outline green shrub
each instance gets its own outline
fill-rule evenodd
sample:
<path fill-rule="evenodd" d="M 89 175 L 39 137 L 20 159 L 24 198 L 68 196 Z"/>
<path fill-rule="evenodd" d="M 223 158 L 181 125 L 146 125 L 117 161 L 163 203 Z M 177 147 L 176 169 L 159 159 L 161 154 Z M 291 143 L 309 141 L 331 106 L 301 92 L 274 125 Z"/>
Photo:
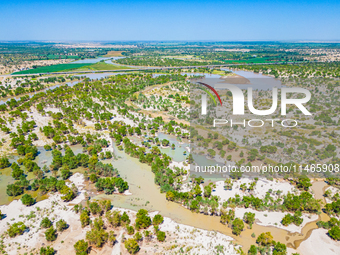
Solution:
<path fill-rule="evenodd" d="M 88 254 L 88 242 L 87 242 L 82 239 L 78 241 L 77 241 L 74 246 L 75 252 L 76 250 L 76 255 L 84 255 Z"/>
<path fill-rule="evenodd" d="M 27 206 L 30 206 L 34 204 L 35 203 L 35 199 L 30 195 L 28 194 L 24 194 L 21 199 L 22 203 Z"/>
<path fill-rule="evenodd" d="M 126 240 L 124 244 L 125 246 L 125 247 L 130 254 L 136 254 L 139 250 L 140 248 L 138 244 L 135 239 L 131 238 L 127 240 Z"/>
<path fill-rule="evenodd" d="M 53 226 L 50 227 L 50 228 L 46 230 L 45 235 L 47 241 L 55 241 L 57 238 L 57 230 L 53 228 Z"/>
<path fill-rule="evenodd" d="M 52 225 L 52 223 L 46 216 L 41 222 L 40 226 L 43 228 L 50 228 Z"/>
<path fill-rule="evenodd" d="M 8 228 L 7 232 L 10 237 L 14 237 L 18 235 L 22 235 L 23 233 L 27 228 L 24 224 L 23 222 L 18 222 L 13 224 Z"/>

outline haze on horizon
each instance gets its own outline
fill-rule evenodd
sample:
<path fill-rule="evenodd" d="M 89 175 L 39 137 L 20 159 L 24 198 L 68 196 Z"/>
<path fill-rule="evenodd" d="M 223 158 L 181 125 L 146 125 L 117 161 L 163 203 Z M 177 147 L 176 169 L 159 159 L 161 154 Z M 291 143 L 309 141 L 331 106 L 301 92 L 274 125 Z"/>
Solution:
<path fill-rule="evenodd" d="M 0 1 L 0 41 L 22 41 L 26 40 L 43 41 L 148 41 L 154 40 L 159 41 L 173 40 L 180 41 L 296 41 L 340 41 L 340 31 L 337 26 L 340 22 L 340 2 L 334 0 L 324 1 L 286 1 L 252 1 L 248 0 L 238 1 L 171 1 L 96 1 L 92 2 L 86 1 L 29 1 L 16 0 L 6 2 Z"/>

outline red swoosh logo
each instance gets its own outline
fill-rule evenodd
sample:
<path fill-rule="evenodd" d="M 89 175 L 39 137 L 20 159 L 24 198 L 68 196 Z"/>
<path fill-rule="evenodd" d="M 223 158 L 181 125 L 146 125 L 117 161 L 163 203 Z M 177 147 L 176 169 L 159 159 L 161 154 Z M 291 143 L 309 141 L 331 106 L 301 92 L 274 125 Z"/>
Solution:
<path fill-rule="evenodd" d="M 207 84 L 200 82 L 196 82 L 198 83 L 205 86 L 214 92 L 218 99 L 219 99 L 221 105 L 222 107 L 222 102 L 219 95 L 215 89 L 211 86 Z"/>

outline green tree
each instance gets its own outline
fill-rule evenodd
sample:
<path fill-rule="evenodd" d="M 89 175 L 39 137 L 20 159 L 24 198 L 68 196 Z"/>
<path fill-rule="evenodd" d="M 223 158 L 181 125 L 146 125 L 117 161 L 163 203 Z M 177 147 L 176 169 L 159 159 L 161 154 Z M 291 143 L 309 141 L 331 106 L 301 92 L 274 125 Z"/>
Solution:
<path fill-rule="evenodd" d="M 155 225 L 159 225 L 163 223 L 164 218 L 159 214 L 158 214 L 156 215 L 155 215 L 152 221 L 152 224 Z"/>
<path fill-rule="evenodd" d="M 17 196 L 23 194 L 23 192 L 24 192 L 22 187 L 16 184 L 11 184 L 7 185 L 7 187 L 6 192 L 8 196 Z"/>
<path fill-rule="evenodd" d="M 340 241 L 340 230 L 339 226 L 333 226 L 328 232 L 329 236 L 333 239 L 339 241 Z"/>
<path fill-rule="evenodd" d="M 136 240 L 132 238 L 129 239 L 124 242 L 125 247 L 130 254 L 136 254 L 139 250 L 140 248 Z"/>
<path fill-rule="evenodd" d="M 26 194 L 24 194 L 21 199 L 22 203 L 27 206 L 30 206 L 34 204 L 35 203 L 35 199 L 30 195 Z"/>
<path fill-rule="evenodd" d="M 121 218 L 121 221 L 125 223 L 125 224 L 129 224 L 130 223 L 130 219 L 126 212 L 124 212 Z"/>
<path fill-rule="evenodd" d="M 61 170 L 61 176 L 63 179 L 64 180 L 68 179 L 72 174 L 72 173 L 68 168 L 64 168 L 62 169 Z"/>
<path fill-rule="evenodd" d="M 265 232 L 267 233 L 261 233 L 258 237 L 256 241 L 256 243 L 257 243 L 262 246 L 270 246 L 273 242 L 273 237 L 270 232 Z"/>
<path fill-rule="evenodd" d="M 89 213 L 87 210 L 84 210 L 80 215 L 81 226 L 84 227 L 90 224 L 90 220 Z"/>
<path fill-rule="evenodd" d="M 76 255 L 84 255 L 88 254 L 88 242 L 87 242 L 82 239 L 78 241 L 77 241 L 74 246 L 75 252 L 76 250 Z"/>
<path fill-rule="evenodd" d="M 212 189 L 210 185 L 208 185 L 204 187 L 204 197 L 208 197 L 208 199 L 211 195 Z"/>
<path fill-rule="evenodd" d="M 44 228 L 50 228 L 52 226 L 52 222 L 46 217 L 44 218 L 43 219 L 40 224 L 41 227 Z"/>
<path fill-rule="evenodd" d="M 15 223 L 11 225 L 10 226 L 7 231 L 7 232 L 10 237 L 14 237 L 18 235 L 22 235 L 23 233 L 27 228 L 24 224 L 23 222 L 19 222 Z"/>
<path fill-rule="evenodd" d="M 147 210 L 143 209 L 141 209 L 137 212 L 135 224 L 137 230 L 142 229 L 144 229 L 150 226 L 151 224 L 151 219 L 148 215 L 148 214 Z"/>
<path fill-rule="evenodd" d="M 68 228 L 68 226 L 65 220 L 61 219 L 60 220 L 56 222 L 56 227 L 59 232 L 61 232 Z"/>
<path fill-rule="evenodd" d="M 53 226 L 50 227 L 50 228 L 46 230 L 45 235 L 47 241 L 55 241 L 57 238 L 57 230 L 53 228 Z"/>
<path fill-rule="evenodd" d="M 105 215 L 106 218 L 111 225 L 113 227 L 117 227 L 121 225 L 121 216 L 119 211 L 115 210 L 116 211 L 107 211 Z"/>
<path fill-rule="evenodd" d="M 53 247 L 48 246 L 46 247 L 41 247 L 40 250 L 40 255 L 54 255 L 55 253 L 55 251 Z"/>
<path fill-rule="evenodd" d="M 142 240 L 143 237 L 141 233 L 140 232 L 136 232 L 136 235 L 135 233 L 134 238 L 137 242 Z"/>
<path fill-rule="evenodd" d="M 168 191 L 166 194 L 166 199 L 170 201 L 173 201 L 175 196 L 174 197 L 174 193 L 172 191 Z"/>
<path fill-rule="evenodd" d="M 94 245 L 97 247 L 101 247 L 108 239 L 108 233 L 102 228 L 93 227 L 89 232 L 88 230 L 86 234 L 86 238 L 89 242 L 89 243 Z"/>
<path fill-rule="evenodd" d="M 239 234 L 243 231 L 244 227 L 244 224 L 242 220 L 238 218 L 235 218 L 232 223 L 232 233 L 236 235 L 241 235 Z"/>
<path fill-rule="evenodd" d="M 285 255 L 287 254 L 287 250 L 286 245 L 279 242 L 278 242 L 276 243 L 275 243 L 273 251 L 273 255 Z"/>
<path fill-rule="evenodd" d="M 255 245 L 251 245 L 249 250 L 248 251 L 248 255 L 257 255 L 258 254 L 257 247 Z"/>
<path fill-rule="evenodd" d="M 163 242 L 165 240 L 165 236 L 166 238 L 165 232 L 161 231 L 157 231 L 156 236 L 157 234 L 157 240 L 161 242 Z"/>
<path fill-rule="evenodd" d="M 134 234 L 134 230 L 133 226 L 127 225 L 126 228 L 129 235 L 130 235 Z"/>
<path fill-rule="evenodd" d="M 250 228 L 252 228 L 252 225 L 255 221 L 255 213 L 248 212 L 247 211 L 244 215 L 243 219 L 246 223 L 250 225 Z"/>
<path fill-rule="evenodd" d="M 116 237 L 114 231 L 110 231 L 108 236 L 108 240 L 110 244 L 114 245 L 114 244 L 116 241 Z"/>
<path fill-rule="evenodd" d="M 1 157 L 0 160 L 0 169 L 3 169 L 9 167 L 10 165 L 9 159 L 6 157 Z"/>

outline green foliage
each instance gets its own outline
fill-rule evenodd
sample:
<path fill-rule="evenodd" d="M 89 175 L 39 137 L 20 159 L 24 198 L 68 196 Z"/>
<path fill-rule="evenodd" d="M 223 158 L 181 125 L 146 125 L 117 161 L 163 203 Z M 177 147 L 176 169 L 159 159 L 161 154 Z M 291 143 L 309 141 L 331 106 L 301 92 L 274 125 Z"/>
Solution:
<path fill-rule="evenodd" d="M 72 63 L 70 64 L 59 64 L 48 66 L 42 66 L 34 69 L 30 69 L 21 71 L 15 72 L 15 74 L 31 74 L 44 73 L 59 72 L 64 71 L 68 71 L 82 67 L 92 65 L 89 63 Z"/>
<path fill-rule="evenodd" d="M 328 234 L 331 238 L 335 240 L 340 241 L 340 230 L 339 226 L 333 226 L 328 232 Z"/>
<path fill-rule="evenodd" d="M 124 245 L 127 250 L 130 254 L 136 254 L 140 249 L 139 245 L 138 244 L 135 239 L 131 238 L 127 240 L 124 243 Z"/>
<path fill-rule="evenodd" d="M 8 234 L 11 238 L 16 236 L 18 235 L 22 235 L 23 233 L 27 228 L 24 224 L 23 222 L 16 222 L 18 223 L 14 223 L 11 225 L 10 226 L 7 231 Z"/>
<path fill-rule="evenodd" d="M 12 176 L 15 180 L 19 180 L 20 178 L 24 173 L 25 172 L 21 169 L 20 168 L 18 164 L 14 162 L 11 166 L 11 167 L 13 170 L 11 176 L 12 174 Z"/>
<path fill-rule="evenodd" d="M 222 209 L 221 212 L 220 222 L 223 224 L 230 224 L 235 218 L 235 212 L 234 210 L 230 210 L 227 212 L 226 210 Z"/>
<path fill-rule="evenodd" d="M 257 255 L 258 254 L 257 247 L 255 245 L 251 245 L 249 250 L 248 251 L 248 255 Z"/>
<path fill-rule="evenodd" d="M 143 237 L 141 233 L 140 232 L 136 232 L 136 235 L 135 233 L 134 238 L 137 242 L 142 240 Z"/>
<path fill-rule="evenodd" d="M 327 203 L 325 206 L 325 210 L 327 214 L 331 215 L 336 214 L 334 215 L 339 215 L 340 211 L 340 199 L 336 199 L 336 201 L 332 201 L 331 203 Z"/>
<path fill-rule="evenodd" d="M 127 232 L 129 235 L 130 235 L 134 234 L 134 230 L 133 226 L 128 225 L 126 226 Z"/>
<path fill-rule="evenodd" d="M 256 244 L 257 243 L 262 246 L 270 246 L 272 244 L 273 240 L 273 238 L 270 232 L 265 232 L 267 233 L 261 233 L 256 240 Z"/>
<path fill-rule="evenodd" d="M 287 254 L 287 250 L 286 245 L 279 242 L 278 242 L 276 243 L 275 243 L 273 251 L 273 255 L 285 255 Z"/>
<path fill-rule="evenodd" d="M 153 226 L 154 225 L 158 225 L 162 224 L 164 219 L 163 218 L 160 214 L 156 214 L 158 215 L 155 215 L 152 221 Z"/>
<path fill-rule="evenodd" d="M 98 179 L 97 175 L 93 173 L 94 174 L 91 174 L 89 178 L 92 183 L 96 183 Z"/>
<path fill-rule="evenodd" d="M 124 212 L 121 218 L 121 221 L 125 223 L 126 224 L 130 224 L 130 222 L 131 222 L 129 217 L 126 212 Z"/>
<path fill-rule="evenodd" d="M 92 202 L 89 204 L 90 212 L 94 215 L 100 214 L 102 213 L 102 209 L 98 203 L 96 202 Z"/>
<path fill-rule="evenodd" d="M 3 169 L 10 166 L 10 163 L 7 157 L 0 157 L 0 169 Z"/>
<path fill-rule="evenodd" d="M 52 226 L 46 230 L 45 235 L 47 241 L 55 241 L 57 238 L 57 230 L 52 227 L 54 226 Z"/>
<path fill-rule="evenodd" d="M 74 248 L 76 252 L 76 255 L 84 255 L 88 254 L 88 242 L 87 242 L 82 239 L 78 241 L 74 244 Z"/>
<path fill-rule="evenodd" d="M 90 220 L 89 213 L 87 210 L 83 210 L 80 215 L 81 226 L 84 228 L 86 226 L 90 224 Z"/>
<path fill-rule="evenodd" d="M 116 211 L 107 211 L 105 215 L 106 218 L 111 225 L 113 227 L 117 227 L 121 225 L 121 217 L 123 216 L 121 216 L 119 211 L 115 210 Z"/>
<path fill-rule="evenodd" d="M 43 219 L 40 224 L 41 227 L 44 228 L 50 228 L 52 226 L 52 222 L 46 217 L 44 218 Z"/>
<path fill-rule="evenodd" d="M 293 223 L 298 226 L 302 224 L 303 220 L 301 217 L 301 213 L 302 212 L 299 211 L 295 212 L 294 216 L 290 215 L 292 214 L 286 214 L 282 220 L 281 222 L 284 226 L 288 226 L 289 224 Z"/>
<path fill-rule="evenodd" d="M 251 226 L 252 226 L 252 225 L 255 221 L 255 213 L 247 212 L 244 214 L 243 220 L 248 224 Z"/>
<path fill-rule="evenodd" d="M 68 179 L 72 174 L 72 173 L 69 169 L 65 168 L 61 170 L 61 175 L 63 179 L 64 180 Z"/>
<path fill-rule="evenodd" d="M 89 231 L 88 230 L 86 234 L 86 238 L 89 242 L 89 244 L 91 244 L 97 247 L 102 247 L 102 246 L 108 239 L 108 234 L 104 229 L 100 228 L 95 228 L 95 227 Z"/>
<path fill-rule="evenodd" d="M 242 220 L 238 218 L 235 218 L 232 223 L 232 233 L 236 235 L 241 235 L 239 234 L 243 231 L 244 227 L 244 224 Z"/>
<path fill-rule="evenodd" d="M 289 211 L 294 211 L 292 212 L 299 211 L 305 211 L 311 213 L 316 213 L 321 210 L 320 209 L 320 203 L 315 199 L 313 197 L 309 192 L 302 192 L 299 196 L 293 195 L 290 193 L 286 194 L 288 195 L 284 198 L 283 206 Z"/>
<path fill-rule="evenodd" d="M 165 233 L 166 232 L 161 231 L 157 231 L 156 236 L 157 236 L 157 240 L 161 242 L 163 242 L 164 241 L 166 236 Z"/>
<path fill-rule="evenodd" d="M 112 194 L 117 186 L 119 193 L 122 193 L 129 188 L 128 184 L 122 178 L 118 177 L 108 177 L 104 178 L 99 178 L 96 183 L 95 186 L 99 192 L 104 190 L 105 194 Z"/>
<path fill-rule="evenodd" d="M 313 185 L 310 183 L 310 179 L 307 177 L 299 177 L 299 178 L 296 184 L 297 184 L 298 189 L 308 191 L 309 187 Z"/>
<path fill-rule="evenodd" d="M 30 206 L 34 204 L 35 203 L 35 199 L 30 195 L 26 194 L 24 194 L 21 199 L 22 203 L 27 206 Z"/>
<path fill-rule="evenodd" d="M 56 251 L 55 251 L 53 247 L 48 246 L 46 247 L 41 247 L 40 250 L 40 255 L 54 255 Z"/>
<path fill-rule="evenodd" d="M 56 227 L 57 231 L 61 232 L 68 228 L 68 226 L 65 220 L 61 219 L 60 220 L 56 222 Z"/>
<path fill-rule="evenodd" d="M 143 209 L 141 209 L 137 212 L 135 224 L 137 230 L 142 229 L 148 228 L 151 224 L 151 219 L 148 215 L 148 214 L 147 210 Z"/>

